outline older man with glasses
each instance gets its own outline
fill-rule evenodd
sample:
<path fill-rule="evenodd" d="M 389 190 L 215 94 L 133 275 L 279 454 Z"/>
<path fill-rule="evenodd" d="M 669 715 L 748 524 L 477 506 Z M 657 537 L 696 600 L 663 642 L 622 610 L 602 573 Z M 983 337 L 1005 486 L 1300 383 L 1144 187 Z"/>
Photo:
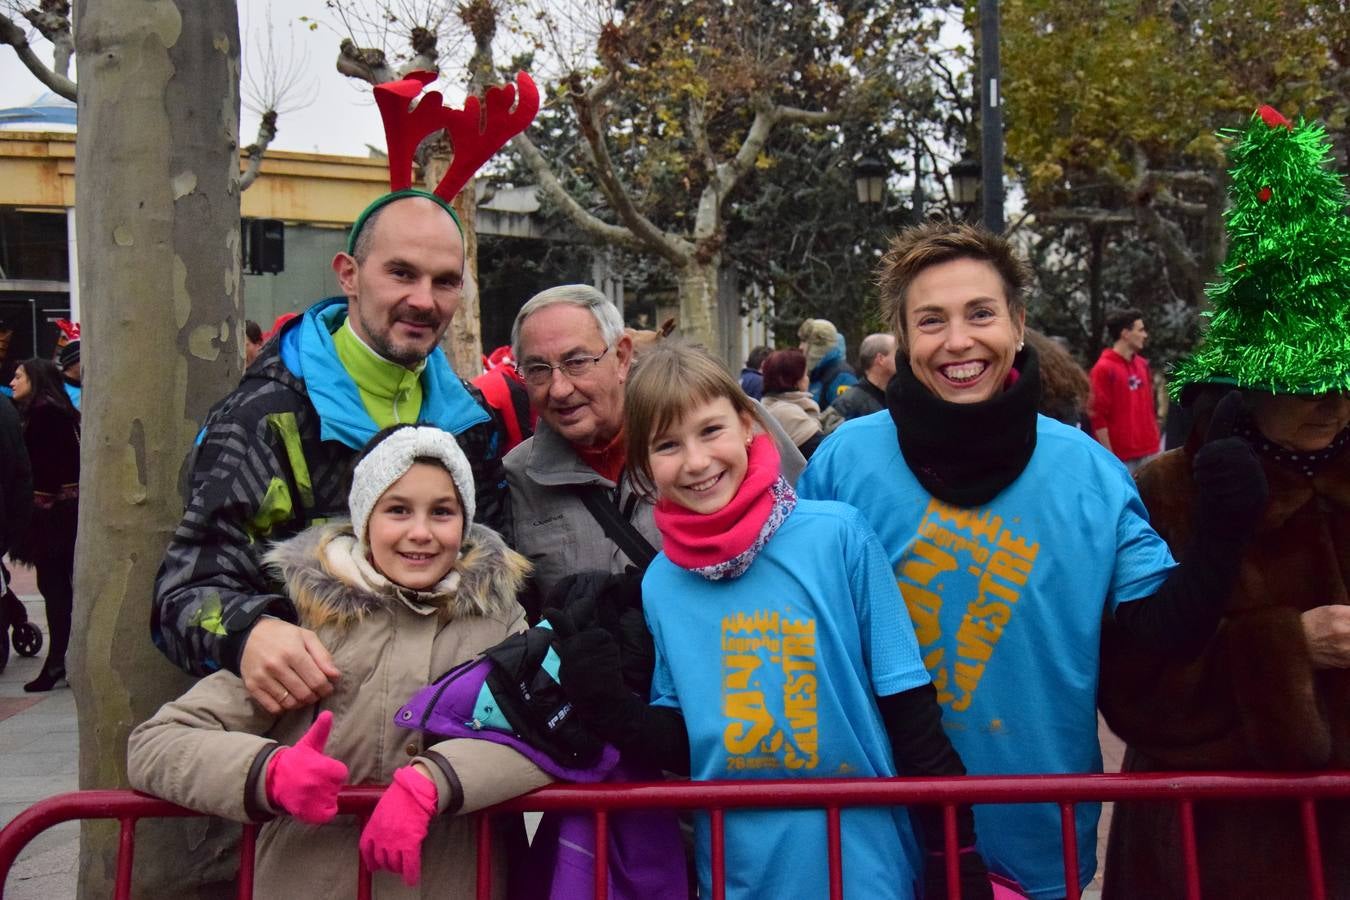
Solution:
<path fill-rule="evenodd" d="M 630 565 L 644 566 L 661 546 L 651 502 L 641 496 L 626 473 L 623 432 L 624 384 L 634 363 L 634 349 L 618 310 L 598 289 L 585 285 L 564 285 L 543 290 L 523 305 L 512 326 L 512 348 L 539 421 L 534 435 L 505 457 L 515 548 L 534 563 L 534 597 L 522 599 L 536 616 L 538 599 L 568 574 L 591 570 L 621 573 Z M 793 482 L 805 463 L 783 434 L 775 434 L 783 457 L 784 474 Z"/>

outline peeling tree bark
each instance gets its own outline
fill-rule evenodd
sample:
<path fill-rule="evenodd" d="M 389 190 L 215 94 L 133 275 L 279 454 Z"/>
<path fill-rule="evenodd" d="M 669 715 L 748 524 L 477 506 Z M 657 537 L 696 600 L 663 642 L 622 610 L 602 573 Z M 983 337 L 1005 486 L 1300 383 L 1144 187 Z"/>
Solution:
<path fill-rule="evenodd" d="M 80 118 L 76 200 L 86 373 L 75 616 L 71 645 L 72 680 L 79 712 L 81 788 L 126 787 L 125 747 L 129 731 L 190 682 L 154 648 L 147 634 L 153 579 L 172 529 L 181 515 L 180 471 L 207 410 L 240 376 L 238 87 L 240 58 L 237 11 L 234 3 L 195 4 L 184 0 L 78 0 L 75 15 Z M 227 843 L 237 828 L 213 819 L 143 822 L 138 831 L 135 878 L 136 896 L 187 898 L 224 896 L 217 881 L 235 866 Z M 117 830 L 101 824 L 83 827 L 79 895 L 85 899 L 112 895 Z"/>

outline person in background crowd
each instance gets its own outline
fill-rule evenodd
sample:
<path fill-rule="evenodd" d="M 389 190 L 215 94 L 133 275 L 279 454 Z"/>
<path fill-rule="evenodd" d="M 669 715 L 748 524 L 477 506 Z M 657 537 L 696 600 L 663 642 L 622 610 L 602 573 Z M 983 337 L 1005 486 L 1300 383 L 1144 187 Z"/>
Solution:
<path fill-rule="evenodd" d="M 514 533 L 512 545 L 533 564 L 532 591 L 523 602 L 531 616 L 538 615 L 540 602 L 564 577 L 589 570 L 620 574 L 631 566 L 643 567 L 659 548 L 661 539 L 653 521 L 653 504 L 636 491 L 628 470 L 623 430 L 624 386 L 633 364 L 634 348 L 617 309 L 596 287 L 578 284 L 550 287 L 532 297 L 520 308 L 512 327 L 512 348 L 538 418 L 535 434 L 507 454 L 505 464 Z M 805 463 L 780 428 L 775 435 L 783 454 L 785 475 L 793 481 Z"/>
<path fill-rule="evenodd" d="M 844 421 L 882 411 L 885 407 L 885 389 L 896 370 L 895 350 L 896 342 L 893 335 L 885 333 L 874 333 L 864 338 L 860 346 L 859 365 L 864 376 L 857 384 L 847 389 L 821 416 L 824 433 L 829 434 Z"/>
<path fill-rule="evenodd" d="M 245 322 L 245 368 L 251 366 L 261 349 L 264 342 L 264 336 L 259 324 L 248 318 Z"/>
<path fill-rule="evenodd" d="M 761 370 L 764 361 L 771 352 L 771 348 L 761 345 L 752 349 L 749 354 L 739 376 L 739 382 L 745 393 L 753 399 L 760 400 L 763 396 L 763 379 Z"/>
<path fill-rule="evenodd" d="M 264 343 L 280 333 L 286 324 L 300 315 L 300 313 L 292 312 L 286 312 L 280 314 L 275 318 L 271 328 L 262 334 L 262 342 Z"/>
<path fill-rule="evenodd" d="M 57 363 L 62 375 L 63 385 L 66 392 L 76 410 L 81 409 L 82 383 L 82 366 L 80 352 L 80 340 L 76 339 L 64 345 L 58 352 Z"/>
<path fill-rule="evenodd" d="M 1025 340 L 1038 354 L 1042 385 L 1039 413 L 1091 434 L 1091 425 L 1087 413 L 1090 397 L 1090 383 L 1087 375 L 1079 364 L 1059 342 L 1028 326 L 1025 332 Z"/>
<path fill-rule="evenodd" d="M 317 632 L 347 676 L 315 707 L 272 714 L 255 702 L 237 674 L 222 671 L 205 678 L 133 731 L 127 744 L 130 785 L 197 810 L 241 821 L 268 820 L 258 841 L 258 896 L 336 898 L 355 896 L 358 838 L 361 859 L 372 872 L 374 896 L 440 897 L 472 895 L 476 874 L 476 822 L 458 816 L 546 784 L 552 779 L 516 749 L 486 740 L 427 741 L 408 723 L 395 724 L 398 709 L 428 680 L 467 661 L 525 627 L 516 596 L 528 567 L 493 531 L 475 523 L 471 467 L 452 436 L 436 428 L 403 425 L 375 435 L 354 469 L 349 500 L 350 518 L 316 525 L 270 548 L 266 564 L 283 582 L 305 626 Z M 368 822 L 336 817 L 338 790 L 347 783 L 388 785 Z M 494 880 L 501 891 L 511 864 L 508 823 L 494 819 Z M 518 814 L 511 824 L 523 844 L 523 823 Z"/>
<path fill-rule="evenodd" d="M 502 424 L 504 433 L 503 455 L 532 435 L 537 421 L 537 412 L 531 408 L 525 384 L 518 371 L 509 346 L 502 346 L 494 350 L 485 360 L 485 371 L 471 382 L 482 393 L 485 403 L 496 413 Z"/>
<path fill-rule="evenodd" d="M 826 409 L 851 386 L 857 384 L 858 380 L 851 366 L 846 362 L 841 337 L 833 324 L 826 319 L 806 319 L 799 328 L 800 349 L 805 356 L 809 382 L 809 390 L 820 409 Z"/>
<path fill-rule="evenodd" d="M 802 455 L 808 459 L 823 438 L 820 408 L 809 392 L 805 357 L 799 349 L 773 351 L 763 364 L 764 386 L 763 407 L 782 427 Z"/>
<path fill-rule="evenodd" d="M 364 212 L 350 232 L 346 250 L 335 255 L 332 266 L 344 295 L 317 302 L 268 341 L 239 385 L 209 412 L 192 460 L 187 511 L 174 533 L 157 577 L 151 625 L 155 642 L 170 659 L 192 674 L 205 675 L 222 668 L 240 675 L 255 700 L 271 714 L 308 705 L 329 694 L 341 674 L 313 630 L 298 627 L 294 605 L 263 572 L 260 558 L 268 543 L 294 535 L 315 522 L 342 515 L 356 454 L 377 431 L 396 423 L 425 423 L 453 433 L 474 468 L 479 521 L 496 529 L 505 527 L 504 481 L 500 469 L 500 429 L 473 389 L 456 376 L 439 344 L 462 300 L 463 236 L 449 202 L 423 191 L 386 194 Z"/>
<path fill-rule="evenodd" d="M 80 460 L 80 413 L 69 401 L 57 366 L 49 360 L 31 359 L 21 362 L 11 383 L 15 402 L 21 411 L 25 446 L 32 468 L 33 503 L 30 524 L 20 541 L 8 549 L 13 560 L 32 566 L 36 571 L 37 586 L 45 601 L 49 633 L 48 656 L 38 677 L 24 685 L 25 692 L 47 692 L 66 679 L 65 655 L 69 640 L 74 599 L 73 582 L 78 511 Z"/>
<path fill-rule="evenodd" d="M 1147 360 L 1140 354 L 1148 338 L 1141 312 L 1136 309 L 1117 310 L 1107 317 L 1106 328 L 1114 344 L 1104 349 L 1091 371 L 1090 418 L 1095 437 L 1133 472 L 1160 451 L 1160 436 L 1154 400 L 1153 383 Z"/>
<path fill-rule="evenodd" d="M 1135 476 L 1150 519 L 1175 552 L 1182 553 L 1232 524 L 1208 513 L 1198 477 L 1208 448 L 1198 439 L 1222 417 L 1234 385 L 1242 392 L 1234 429 L 1255 447 L 1269 490 L 1253 539 L 1224 562 L 1236 574 L 1217 634 L 1188 635 L 1203 650 L 1191 660 L 1169 659 L 1151 645 L 1111 627 L 1105 629 L 1099 703 L 1108 723 L 1127 743 L 1124 771 L 1213 770 L 1322 772 L 1350 768 L 1350 397 L 1350 252 L 1346 186 L 1331 166 L 1332 145 L 1319 123 L 1291 123 L 1271 107 L 1258 110 L 1230 154 L 1227 258 L 1208 290 L 1214 317 L 1199 346 L 1172 371 L 1173 394 L 1194 413 L 1195 426 L 1186 442 L 1143 467 Z M 1196 800 L 1192 812 L 1197 885 L 1205 898 L 1314 897 L 1304 815 L 1296 799 Z M 1186 896 L 1180 809 L 1172 803 L 1116 803 L 1109 839 L 1103 897 L 1119 900 Z M 1321 846 L 1323 897 L 1350 898 L 1350 799 L 1319 797 L 1314 812 Z"/>
<path fill-rule="evenodd" d="M 819 447 L 799 483 L 803 498 L 839 500 L 857 507 L 882 540 L 943 707 L 943 724 L 971 774 L 1089 773 L 1102 771 L 1095 703 L 1103 616 L 1162 652 L 1195 653 L 1195 640 L 1213 631 L 1234 576 L 1231 563 L 1253 529 L 1265 502 L 1264 479 L 1251 447 L 1217 427 L 1198 456 L 1194 477 L 1207 522 L 1221 522 L 1187 550 L 1179 566 L 1149 523 L 1132 480 L 1120 462 L 1083 432 L 1038 414 L 1041 382 L 1037 351 L 1024 344 L 1027 267 L 1004 238 L 972 225 L 940 221 L 907 228 L 893 239 L 878 269 L 881 298 L 903 354 L 886 395 L 889 414 L 848 421 Z M 1016 880 L 1036 900 L 1066 896 L 1059 811 L 1053 804 L 977 806 L 978 848 L 993 870 Z M 1090 883 L 1096 866 L 1097 804 L 1076 805 L 1080 884 Z"/>
<path fill-rule="evenodd" d="M 33 495 L 32 471 L 24 439 L 20 414 L 8 397 L 0 397 L 0 558 L 6 554 L 11 546 L 23 543 L 30 519 Z M 4 670 L 9 658 L 9 627 L 26 619 L 26 612 L 10 586 L 10 574 L 0 559 L 0 673 Z"/>

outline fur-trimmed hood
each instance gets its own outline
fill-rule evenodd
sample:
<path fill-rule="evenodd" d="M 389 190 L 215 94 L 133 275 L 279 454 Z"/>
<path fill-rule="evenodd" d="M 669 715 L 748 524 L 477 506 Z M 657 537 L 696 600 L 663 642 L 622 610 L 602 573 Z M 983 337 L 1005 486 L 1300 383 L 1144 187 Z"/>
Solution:
<path fill-rule="evenodd" d="M 463 617 L 502 615 L 517 609 L 517 598 L 531 567 L 526 559 L 508 547 L 497 533 L 479 524 L 472 525 L 459 558 L 449 576 L 429 591 L 421 592 L 399 587 L 376 570 L 359 547 L 349 521 L 337 520 L 312 527 L 291 538 L 273 545 L 264 558 L 265 565 L 281 579 L 305 627 L 314 628 L 329 624 L 346 627 L 372 611 L 393 602 L 404 602 L 414 609 L 438 613 L 447 621 Z"/>

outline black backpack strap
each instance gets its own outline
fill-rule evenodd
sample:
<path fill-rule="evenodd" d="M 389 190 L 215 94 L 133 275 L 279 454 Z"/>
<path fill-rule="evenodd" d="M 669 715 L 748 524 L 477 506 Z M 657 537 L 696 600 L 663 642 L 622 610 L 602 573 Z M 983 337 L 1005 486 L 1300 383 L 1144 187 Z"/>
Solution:
<path fill-rule="evenodd" d="M 621 513 L 617 505 L 611 500 L 607 491 L 592 485 L 585 485 L 578 488 L 579 497 L 607 535 L 628 557 L 638 567 L 645 570 L 658 552 L 651 544 Z"/>

